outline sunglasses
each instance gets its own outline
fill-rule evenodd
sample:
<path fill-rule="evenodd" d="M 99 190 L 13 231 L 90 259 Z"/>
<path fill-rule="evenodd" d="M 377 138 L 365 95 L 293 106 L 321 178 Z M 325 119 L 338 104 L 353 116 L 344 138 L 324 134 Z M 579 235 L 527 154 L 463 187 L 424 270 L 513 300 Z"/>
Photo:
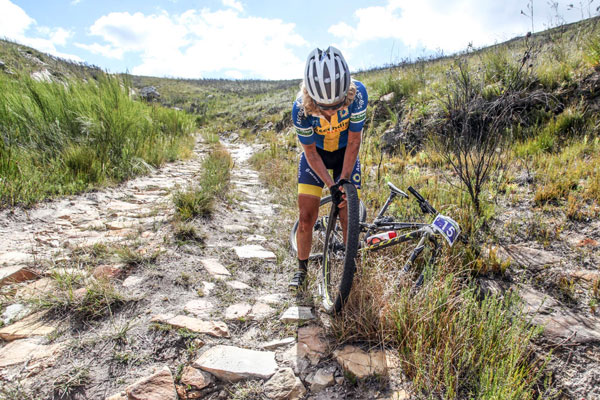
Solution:
<path fill-rule="evenodd" d="M 333 105 L 322 105 L 318 103 L 316 103 L 316 106 L 321 110 L 337 110 L 342 107 L 345 103 L 346 99 L 346 96 L 341 102 Z"/>

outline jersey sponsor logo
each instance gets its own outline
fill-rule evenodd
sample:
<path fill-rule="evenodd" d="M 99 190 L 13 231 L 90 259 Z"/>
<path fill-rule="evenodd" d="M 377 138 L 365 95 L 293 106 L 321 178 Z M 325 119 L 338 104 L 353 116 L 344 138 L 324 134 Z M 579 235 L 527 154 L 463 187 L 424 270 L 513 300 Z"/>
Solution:
<path fill-rule="evenodd" d="M 317 177 L 310 168 L 306 168 L 306 172 L 313 177 L 313 180 L 314 178 L 316 182 L 319 182 L 319 178 L 317 178 Z"/>
<path fill-rule="evenodd" d="M 341 122 L 334 126 L 328 127 L 318 127 L 315 129 L 317 134 L 324 136 L 336 136 L 348 129 L 349 125 L 349 120 L 346 120 Z"/>
<path fill-rule="evenodd" d="M 348 108 L 346 108 L 340 111 L 340 118 L 346 118 L 348 116 L 349 112 Z"/>
<path fill-rule="evenodd" d="M 301 136 L 305 136 L 310 137 L 313 133 L 313 132 L 312 128 L 300 128 L 296 127 L 296 133 Z"/>
<path fill-rule="evenodd" d="M 355 173 L 352 177 L 352 180 L 356 183 L 360 183 L 360 181 L 361 177 L 359 173 Z"/>

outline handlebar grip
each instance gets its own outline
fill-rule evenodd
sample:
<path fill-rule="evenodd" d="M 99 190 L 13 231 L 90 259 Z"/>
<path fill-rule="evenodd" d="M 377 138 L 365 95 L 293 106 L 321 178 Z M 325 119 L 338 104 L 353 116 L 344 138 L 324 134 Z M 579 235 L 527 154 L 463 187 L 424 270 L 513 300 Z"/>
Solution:
<path fill-rule="evenodd" d="M 420 194 L 418 191 L 411 186 L 409 186 L 408 189 L 409 192 L 414 195 L 417 200 L 420 204 L 421 208 L 424 213 L 429 213 L 434 215 L 438 214 L 437 210 L 425 199 Z"/>
<path fill-rule="evenodd" d="M 412 186 L 409 186 L 408 189 L 409 192 L 414 195 L 419 202 L 423 202 L 426 201 Z"/>

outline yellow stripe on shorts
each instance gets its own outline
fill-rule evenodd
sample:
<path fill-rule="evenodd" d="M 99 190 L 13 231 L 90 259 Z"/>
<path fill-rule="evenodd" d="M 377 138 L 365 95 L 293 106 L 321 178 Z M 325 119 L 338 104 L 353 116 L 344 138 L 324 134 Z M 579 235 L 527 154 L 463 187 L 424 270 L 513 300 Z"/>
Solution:
<path fill-rule="evenodd" d="M 299 183 L 298 186 L 298 194 L 303 194 L 312 195 L 320 198 L 322 194 L 322 188 L 319 186 L 312 185 Z"/>

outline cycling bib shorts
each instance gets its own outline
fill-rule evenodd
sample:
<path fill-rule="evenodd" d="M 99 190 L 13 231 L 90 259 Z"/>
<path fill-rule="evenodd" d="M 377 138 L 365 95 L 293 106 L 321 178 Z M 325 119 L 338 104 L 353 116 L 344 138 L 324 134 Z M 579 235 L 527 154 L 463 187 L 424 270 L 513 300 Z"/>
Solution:
<path fill-rule="evenodd" d="M 306 194 L 321 197 L 324 183 L 310 166 L 303 151 L 301 155 L 298 170 L 298 194 Z M 346 148 L 330 152 L 317 148 L 317 151 L 321 157 L 327 169 L 333 171 L 333 179 L 337 182 L 341 174 L 342 170 L 345 152 Z M 356 186 L 360 194 L 361 184 L 361 169 L 359 160 L 357 159 L 353 170 L 350 177 L 350 181 Z"/>

